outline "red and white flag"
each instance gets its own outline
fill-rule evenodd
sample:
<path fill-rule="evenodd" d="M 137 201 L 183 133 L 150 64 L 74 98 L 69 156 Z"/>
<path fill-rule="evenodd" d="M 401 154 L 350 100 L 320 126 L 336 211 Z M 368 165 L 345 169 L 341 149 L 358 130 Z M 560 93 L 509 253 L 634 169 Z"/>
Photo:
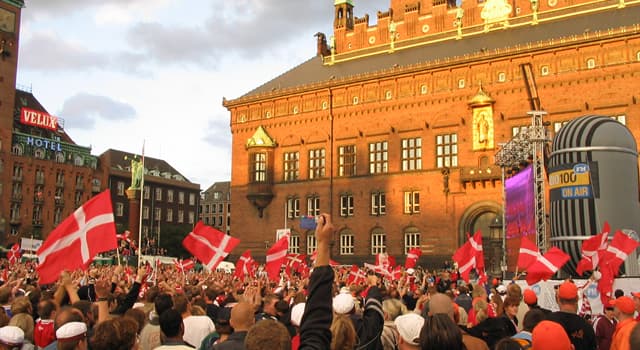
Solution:
<path fill-rule="evenodd" d="M 298 272 L 299 273 L 305 269 L 306 265 L 306 255 L 304 254 L 293 254 L 293 253 L 287 255 L 286 273 L 291 276 L 292 271 Z"/>
<path fill-rule="evenodd" d="M 414 248 L 410 249 L 407 255 L 405 262 L 405 268 L 407 269 L 411 268 L 415 268 L 416 264 L 422 253 L 421 249 L 419 248 Z"/>
<path fill-rule="evenodd" d="M 174 259 L 174 266 L 183 273 L 184 273 L 189 270 L 194 268 L 195 264 L 194 263 L 191 259 L 183 259 L 185 260 L 179 259 L 181 260 Z"/>
<path fill-rule="evenodd" d="M 125 241 L 129 244 L 132 249 L 136 250 L 135 242 L 130 238 L 131 234 L 129 230 L 125 230 L 124 233 L 120 234 L 116 234 L 116 238 L 121 241 Z"/>
<path fill-rule="evenodd" d="M 254 276 L 257 264 L 253 258 L 252 258 L 250 250 L 246 250 L 239 258 L 236 263 L 234 274 L 235 277 L 242 278 L 245 276 Z"/>
<path fill-rule="evenodd" d="M 348 279 L 347 278 L 348 285 L 356 284 L 357 285 L 366 282 L 366 276 L 365 272 L 361 270 L 358 266 L 354 264 L 349 272 Z"/>
<path fill-rule="evenodd" d="M 600 265 L 607 264 L 616 277 L 617 276 L 621 265 L 623 264 L 628 257 L 640 244 L 640 243 L 626 234 L 619 230 L 615 234 L 611 242 L 606 249 L 607 250 L 600 251 L 599 255 Z"/>
<path fill-rule="evenodd" d="M 267 252 L 265 270 L 266 270 L 269 278 L 273 281 L 278 281 L 280 276 L 279 275 L 281 267 L 286 264 L 287 255 L 287 251 L 289 246 L 289 236 L 284 234 Z"/>
<path fill-rule="evenodd" d="M 476 265 L 475 267 L 477 270 L 485 268 L 484 261 L 484 255 L 483 250 L 482 235 L 479 229 L 473 236 L 468 239 L 475 254 L 476 260 Z"/>
<path fill-rule="evenodd" d="M 49 284 L 55 282 L 64 269 L 74 270 L 80 268 L 86 269 L 97 254 L 117 248 L 116 232 L 110 195 L 110 191 L 106 190 L 92 198 L 76 210 L 72 215 L 68 217 L 53 230 L 37 252 L 39 263 L 37 269 L 40 277 L 39 284 Z"/>
<path fill-rule="evenodd" d="M 376 259 L 375 264 L 388 272 L 390 272 L 395 266 L 396 265 L 394 257 L 389 255 L 386 253 L 380 253 L 376 255 Z"/>
<path fill-rule="evenodd" d="M 518 269 L 527 270 L 527 268 L 536 262 L 541 255 L 537 246 L 537 245 L 527 238 L 523 236 L 521 240 L 518 258 L 517 265 Z"/>
<path fill-rule="evenodd" d="M 527 268 L 527 274 L 526 279 L 528 284 L 532 285 L 542 280 L 549 280 L 570 258 L 570 256 L 557 247 L 552 247 L 543 256 L 539 256 L 535 262 Z"/>
<path fill-rule="evenodd" d="M 576 271 L 579 275 L 583 275 L 585 271 L 595 270 L 599 263 L 599 256 L 601 252 L 607 249 L 608 243 L 608 237 L 610 230 L 609 222 L 605 222 L 603 230 L 600 234 L 593 236 L 582 243 L 582 257 L 577 266 Z"/>
<path fill-rule="evenodd" d="M 9 263 L 13 265 L 14 264 L 20 261 L 21 256 L 20 245 L 16 242 L 7 253 L 7 257 L 9 261 Z"/>
<path fill-rule="evenodd" d="M 222 260 L 239 244 L 240 240 L 224 233 L 210 226 L 205 225 L 202 221 L 199 221 L 194 228 L 185 238 L 182 243 L 185 248 L 194 256 L 199 260 L 203 262 L 206 267 L 209 271 L 213 271 Z"/>
<path fill-rule="evenodd" d="M 460 247 L 454 254 L 452 258 L 458 265 L 458 270 L 463 280 L 468 283 L 471 270 L 476 267 L 476 252 L 469 241 L 468 241 Z"/>

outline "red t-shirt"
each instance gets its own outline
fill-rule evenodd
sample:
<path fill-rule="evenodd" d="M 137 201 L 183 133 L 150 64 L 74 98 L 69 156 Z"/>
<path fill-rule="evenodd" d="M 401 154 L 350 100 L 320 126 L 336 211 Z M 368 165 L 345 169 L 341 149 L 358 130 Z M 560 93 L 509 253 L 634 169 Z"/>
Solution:
<path fill-rule="evenodd" d="M 55 337 L 54 324 L 54 320 L 44 320 L 40 319 L 35 323 L 34 334 L 34 342 L 36 346 L 41 347 L 45 347 L 51 343 L 56 339 Z"/>

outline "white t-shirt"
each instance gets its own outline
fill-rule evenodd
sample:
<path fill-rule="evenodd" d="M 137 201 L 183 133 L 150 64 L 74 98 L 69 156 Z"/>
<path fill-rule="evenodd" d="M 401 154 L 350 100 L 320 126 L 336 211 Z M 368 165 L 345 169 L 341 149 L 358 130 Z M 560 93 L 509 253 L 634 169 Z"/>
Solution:
<path fill-rule="evenodd" d="M 207 316 L 192 316 L 194 315 L 183 318 L 184 330 L 183 340 L 189 344 L 199 348 L 203 339 L 212 332 L 214 332 L 215 328 L 214 324 L 211 319 Z"/>

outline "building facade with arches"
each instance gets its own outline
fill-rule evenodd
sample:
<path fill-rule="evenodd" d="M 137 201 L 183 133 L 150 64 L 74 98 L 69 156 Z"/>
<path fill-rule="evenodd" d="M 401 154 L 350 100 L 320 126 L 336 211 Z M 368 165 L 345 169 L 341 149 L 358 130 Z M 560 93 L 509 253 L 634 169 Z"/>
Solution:
<path fill-rule="evenodd" d="M 311 254 L 316 247 L 312 231 L 300 228 L 300 216 L 331 212 L 337 229 L 332 248 L 333 259 L 343 264 L 374 261 L 376 253 L 387 252 L 401 262 L 410 248 L 419 247 L 424 251 L 420 263 L 439 268 L 466 239 L 466 235 L 481 229 L 485 238 L 485 255 L 490 272 L 499 273 L 502 250 L 500 231 L 496 231 L 495 219 L 502 216 L 502 171 L 493 161 L 499 146 L 531 125 L 528 90 L 520 65 L 530 65 L 535 76 L 537 93 L 548 116 L 546 121 L 551 136 L 569 120 L 594 111 L 624 123 L 636 136 L 640 130 L 637 118 L 640 112 L 634 92 L 640 91 L 640 7 L 637 2 L 564 0 L 464 2 L 458 9 L 452 2 L 392 0 L 388 11 L 378 11 L 376 25 L 369 25 L 369 16 L 355 17 L 353 0 L 335 1 L 334 32 L 328 44 L 318 41 L 318 55 L 238 98 L 222 101 L 230 113 L 233 166 L 231 184 L 234 229 L 230 233 L 242 239 L 238 252 L 250 248 L 255 256 L 263 255 L 276 238 L 276 229 L 291 229 L 290 251 Z M 488 7 L 505 11 L 490 12 Z"/>

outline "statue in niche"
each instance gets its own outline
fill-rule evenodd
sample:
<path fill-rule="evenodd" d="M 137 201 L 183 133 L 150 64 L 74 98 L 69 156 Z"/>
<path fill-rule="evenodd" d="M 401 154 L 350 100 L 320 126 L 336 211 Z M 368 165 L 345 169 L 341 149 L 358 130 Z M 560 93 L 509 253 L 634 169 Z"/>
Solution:
<path fill-rule="evenodd" d="M 473 125 L 473 150 L 477 150 L 492 149 L 494 146 L 494 137 L 492 113 L 490 108 L 482 108 L 474 110 Z"/>

